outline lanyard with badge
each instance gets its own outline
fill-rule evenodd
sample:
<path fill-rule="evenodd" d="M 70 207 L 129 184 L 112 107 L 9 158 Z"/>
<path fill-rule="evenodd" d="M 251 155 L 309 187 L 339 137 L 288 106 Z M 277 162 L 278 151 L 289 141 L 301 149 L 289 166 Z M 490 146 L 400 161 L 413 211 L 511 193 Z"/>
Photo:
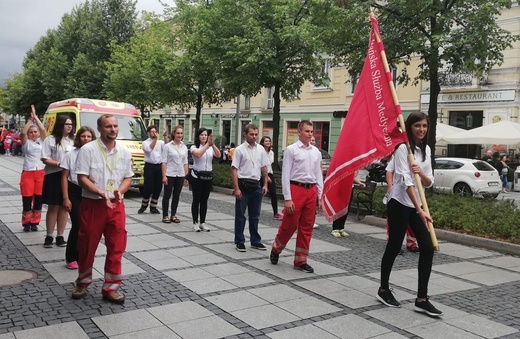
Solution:
<path fill-rule="evenodd" d="M 111 178 L 107 180 L 106 188 L 107 192 L 114 192 L 115 190 L 115 181 L 113 178 L 113 172 L 114 172 L 117 161 L 118 152 L 117 148 L 115 148 L 115 152 L 113 157 L 112 158 L 112 164 L 110 167 L 107 154 L 105 150 L 102 146 L 100 140 L 101 139 L 97 139 L 97 143 L 103 157 L 104 162 L 107 168 L 111 175 Z"/>

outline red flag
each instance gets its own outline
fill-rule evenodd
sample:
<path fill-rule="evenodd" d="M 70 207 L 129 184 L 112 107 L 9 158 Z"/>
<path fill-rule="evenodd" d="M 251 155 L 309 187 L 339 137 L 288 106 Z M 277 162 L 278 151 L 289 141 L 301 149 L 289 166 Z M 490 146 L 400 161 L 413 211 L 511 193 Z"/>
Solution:
<path fill-rule="evenodd" d="M 376 160 L 390 155 L 399 143 L 407 141 L 406 133 L 401 133 L 397 126 L 397 118 L 401 111 L 400 106 L 394 102 L 390 85 L 392 81 L 391 73 L 385 71 L 384 63 L 381 52 L 384 52 L 384 46 L 380 38 L 378 24 L 375 16 L 371 16 L 372 27 L 370 36 L 367 56 L 343 127 L 324 183 L 323 194 L 323 202 L 324 214 L 328 221 L 336 220 L 347 213 L 355 172 Z"/>

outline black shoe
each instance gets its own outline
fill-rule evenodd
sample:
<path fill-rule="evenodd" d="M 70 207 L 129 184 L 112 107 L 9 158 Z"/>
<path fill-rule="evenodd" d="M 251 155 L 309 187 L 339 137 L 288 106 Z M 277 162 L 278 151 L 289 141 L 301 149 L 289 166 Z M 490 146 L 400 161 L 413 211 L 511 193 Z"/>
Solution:
<path fill-rule="evenodd" d="M 67 242 L 65 241 L 63 236 L 57 236 L 56 239 L 56 245 L 60 247 L 65 247 L 67 244 Z"/>
<path fill-rule="evenodd" d="M 436 317 L 440 316 L 444 313 L 443 312 L 437 309 L 429 302 L 428 298 L 426 298 L 426 300 L 420 302 L 416 300 L 415 303 L 415 311 L 422 313 L 425 313 L 430 316 Z"/>
<path fill-rule="evenodd" d="M 266 247 L 261 243 L 257 244 L 251 244 L 251 248 L 263 251 L 267 250 L 266 249 Z"/>
<path fill-rule="evenodd" d="M 29 224 L 25 225 L 23 225 L 23 231 L 26 232 L 30 232 L 31 228 L 31 225 Z"/>
<path fill-rule="evenodd" d="M 38 225 L 34 224 L 32 224 L 31 227 L 31 231 L 33 232 L 37 232 L 38 230 Z"/>
<path fill-rule="evenodd" d="M 161 212 L 155 207 L 151 208 L 153 207 L 150 208 L 150 213 L 153 214 L 160 214 Z"/>
<path fill-rule="evenodd" d="M 139 214 L 140 214 L 144 213 L 147 207 L 145 206 L 143 207 L 142 205 L 137 212 Z"/>
<path fill-rule="evenodd" d="M 278 262 L 279 258 L 279 254 L 274 253 L 271 249 L 270 258 L 270 260 L 273 265 L 276 265 Z"/>
<path fill-rule="evenodd" d="M 408 251 L 414 253 L 419 253 L 420 251 L 419 247 L 415 247 L 413 248 L 407 248 Z"/>
<path fill-rule="evenodd" d="M 51 236 L 46 236 L 43 247 L 46 248 L 52 248 L 53 246 L 53 239 L 55 239 Z"/>
<path fill-rule="evenodd" d="M 235 245 L 237 246 L 236 247 L 237 251 L 242 252 L 246 252 L 246 248 L 244 244 L 240 243 L 239 243 Z"/>
<path fill-rule="evenodd" d="M 401 307 L 401 305 L 395 298 L 393 294 L 391 289 L 382 291 L 381 287 L 378 291 L 377 295 L 377 299 L 387 306 L 392 307 Z"/>
<path fill-rule="evenodd" d="M 304 264 L 297 266 L 295 264 L 294 268 L 302 271 L 306 273 L 314 273 L 314 269 L 309 265 L 307 264 Z"/>

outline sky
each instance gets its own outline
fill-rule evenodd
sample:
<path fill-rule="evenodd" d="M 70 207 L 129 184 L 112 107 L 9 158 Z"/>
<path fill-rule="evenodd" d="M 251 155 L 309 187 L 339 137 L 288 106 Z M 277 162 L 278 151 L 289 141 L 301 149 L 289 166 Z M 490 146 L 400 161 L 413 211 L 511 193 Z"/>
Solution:
<path fill-rule="evenodd" d="M 3 85 L 5 79 L 11 74 L 22 71 L 22 63 L 26 54 L 48 30 L 58 27 L 64 14 L 70 13 L 75 6 L 85 1 L 83 0 L 0 0 L 0 85 Z M 136 8 L 139 13 L 144 10 L 150 12 L 163 13 L 163 7 L 158 0 L 138 0 Z M 167 0 L 166 3 L 171 4 L 173 0 Z"/>

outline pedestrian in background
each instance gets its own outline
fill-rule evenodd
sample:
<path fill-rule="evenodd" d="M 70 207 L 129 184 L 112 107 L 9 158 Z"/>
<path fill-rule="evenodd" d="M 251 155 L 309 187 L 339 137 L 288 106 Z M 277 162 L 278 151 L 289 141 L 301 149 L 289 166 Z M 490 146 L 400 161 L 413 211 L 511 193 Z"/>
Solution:
<path fill-rule="evenodd" d="M 41 159 L 45 166 L 45 173 L 43 185 L 43 203 L 47 204 L 48 208 L 46 216 L 46 236 L 43 247 L 52 248 L 54 230 L 57 224 L 57 230 L 56 245 L 62 247 L 67 246 L 63 236 L 67 222 L 68 216 L 68 212 L 63 206 L 63 197 L 61 187 L 61 169 L 60 165 L 66 153 L 72 150 L 74 135 L 73 123 L 69 115 L 59 115 L 53 127 L 51 134 L 44 139 L 42 150 Z"/>
<path fill-rule="evenodd" d="M 309 142 L 311 145 L 316 147 L 316 141 L 314 136 L 312 136 L 310 142 Z M 315 223 L 314 222 L 313 227 L 314 229 L 319 227 L 319 224 Z M 320 162 L 320 166 L 322 170 L 323 173 L 323 169 L 322 162 Z M 316 204 L 318 204 L 318 201 L 316 201 Z M 315 210 L 318 211 L 318 208 Z"/>
<path fill-rule="evenodd" d="M 207 202 L 209 198 L 213 176 L 212 169 L 213 158 L 220 158 L 221 155 L 219 150 L 213 142 L 213 135 L 205 128 L 200 128 L 196 131 L 194 145 L 191 146 L 190 150 L 193 156 L 193 169 L 191 173 L 192 177 L 190 179 L 192 187 L 193 199 L 191 209 L 193 224 L 193 231 L 198 232 L 203 231 L 208 232 L 211 230 L 205 225 L 207 210 Z"/>
<path fill-rule="evenodd" d="M 272 209 L 273 209 L 273 219 L 278 220 L 283 220 L 283 215 L 278 213 L 277 189 L 273 171 L 272 166 L 273 161 L 274 163 L 274 153 L 272 149 L 272 142 L 270 137 L 264 136 L 260 141 L 260 143 L 264 148 L 268 158 L 267 172 L 267 177 L 262 177 L 264 180 L 267 179 L 268 187 L 268 191 L 270 196 Z"/>
<path fill-rule="evenodd" d="M 125 206 L 123 200 L 124 195 L 130 187 L 133 175 L 131 154 L 128 148 L 116 142 L 119 130 L 118 121 L 114 115 L 105 114 L 97 119 L 97 128 L 101 138 L 82 146 L 77 158 L 76 172 L 78 177 L 78 182 L 82 188 L 82 198 L 80 210 L 80 229 L 78 239 L 79 267 L 78 277 L 72 292 L 72 298 L 77 299 L 84 297 L 87 293 L 87 288 L 92 281 L 92 275 L 94 260 L 97 248 L 102 236 L 104 236 L 106 249 L 106 256 L 104 268 L 104 283 L 102 287 L 103 300 L 116 304 L 123 304 L 125 300 L 124 294 L 118 292 L 122 281 L 122 258 L 127 242 Z"/>
<path fill-rule="evenodd" d="M 505 193 L 507 192 L 508 175 L 509 167 L 506 162 L 507 162 L 507 155 L 502 155 L 501 157 L 500 155 L 500 159 L 501 160 L 496 163 L 496 168 L 499 173 L 501 181 L 502 181 L 502 192 Z"/>
<path fill-rule="evenodd" d="M 82 198 L 82 190 L 78 182 L 77 175 L 75 170 L 77 157 L 81 147 L 91 141 L 96 139 L 95 133 L 93 129 L 87 126 L 83 126 L 78 131 L 74 139 L 74 146 L 72 150 L 65 155 L 61 164 L 62 172 L 62 181 L 61 186 L 63 197 L 63 206 L 69 213 L 71 221 L 71 228 L 68 236 L 65 256 L 67 269 L 78 269 L 78 251 L 77 247 L 78 239 L 78 235 L 80 227 L 80 206 Z"/>
<path fill-rule="evenodd" d="M 22 214 L 22 225 L 25 232 L 34 231 L 38 231 L 38 226 L 41 220 L 42 206 L 42 194 L 44 174 L 44 165 L 41 159 L 41 154 L 43 142 L 45 138 L 45 128 L 37 116 L 35 110 L 34 105 L 31 105 L 31 116 L 22 130 L 21 137 L 23 152 L 25 154 L 20 183 L 20 189 L 22 196 L 23 209 Z"/>
<path fill-rule="evenodd" d="M 171 134 L 170 141 L 164 146 L 162 156 L 162 181 L 164 185 L 164 190 L 162 202 L 163 216 L 163 223 L 179 223 L 180 221 L 176 215 L 179 200 L 183 185 L 187 185 L 188 167 L 188 151 L 186 146 L 183 142 L 183 126 L 175 126 Z M 171 215 L 169 219 L 168 215 L 168 208 L 170 197 L 173 191 L 173 195 L 171 205 Z"/>
<path fill-rule="evenodd" d="M 322 202 L 321 198 L 323 186 L 323 176 L 321 166 L 322 157 L 320 151 L 309 143 L 313 135 L 313 124 L 307 120 L 303 120 L 298 125 L 298 140 L 286 148 L 284 155 L 284 159 L 282 171 L 282 186 L 284 198 L 284 216 L 272 245 L 270 260 L 272 264 L 277 264 L 280 255 L 296 230 L 297 232 L 296 245 L 294 259 L 294 268 L 313 274 L 314 270 L 307 262 L 316 213 L 316 203 L 318 199 L 318 207 L 321 211 Z"/>
<path fill-rule="evenodd" d="M 155 214 L 160 214 L 160 212 L 157 208 L 158 201 L 162 188 L 162 164 L 161 160 L 164 146 L 164 141 L 158 139 L 157 127 L 153 125 L 147 128 L 148 139 L 142 142 L 142 149 L 144 153 L 144 159 L 145 163 L 144 168 L 144 186 L 141 206 L 138 211 L 138 214 L 142 214 L 148 208 L 148 204 L 150 204 L 150 213 Z"/>
<path fill-rule="evenodd" d="M 439 316 L 443 314 L 429 302 L 428 291 L 428 285 L 431 272 L 434 250 L 427 222 L 432 222 L 432 218 L 422 207 L 419 192 L 414 179 L 415 173 L 419 176 L 423 187 L 431 187 L 434 181 L 431 163 L 431 151 L 427 143 L 427 135 L 429 124 L 427 115 L 421 112 L 413 112 L 407 119 L 405 128 L 415 160 L 413 164 L 409 164 L 407 145 L 401 144 L 394 153 L 394 170 L 393 187 L 388 198 L 387 209 L 389 232 L 389 238 L 381 262 L 381 283 L 376 298 L 389 307 L 400 307 L 400 303 L 395 298 L 389 286 L 389 279 L 395 259 L 401 249 L 407 226 L 412 227 L 420 248 L 418 274 L 418 290 L 415 302 L 415 310 L 433 316 Z"/>
<path fill-rule="evenodd" d="M 333 221 L 331 234 L 332 236 L 337 238 L 344 237 L 348 237 L 349 235 L 345 230 L 345 226 L 349 211 L 350 205 L 352 202 L 353 194 L 351 194 L 350 200 L 345 215 L 344 215 Z M 361 187 L 363 188 L 366 187 L 365 183 L 361 182 L 360 178 L 355 177 L 353 181 Z"/>
<path fill-rule="evenodd" d="M 232 179 L 234 188 L 235 204 L 234 242 L 237 250 L 240 252 L 246 252 L 244 232 L 246 220 L 245 211 L 248 210 L 249 231 L 250 235 L 251 248 L 261 250 L 266 250 L 266 247 L 262 244 L 260 235 L 258 232 L 258 225 L 261 208 L 262 196 L 266 194 L 268 190 L 267 175 L 267 166 L 269 162 L 267 155 L 264 148 L 256 143 L 258 135 L 258 127 L 253 124 L 247 124 L 244 129 L 245 142 L 238 146 L 235 150 L 232 163 Z M 260 186 L 262 176 L 264 177 L 262 187 Z"/>

